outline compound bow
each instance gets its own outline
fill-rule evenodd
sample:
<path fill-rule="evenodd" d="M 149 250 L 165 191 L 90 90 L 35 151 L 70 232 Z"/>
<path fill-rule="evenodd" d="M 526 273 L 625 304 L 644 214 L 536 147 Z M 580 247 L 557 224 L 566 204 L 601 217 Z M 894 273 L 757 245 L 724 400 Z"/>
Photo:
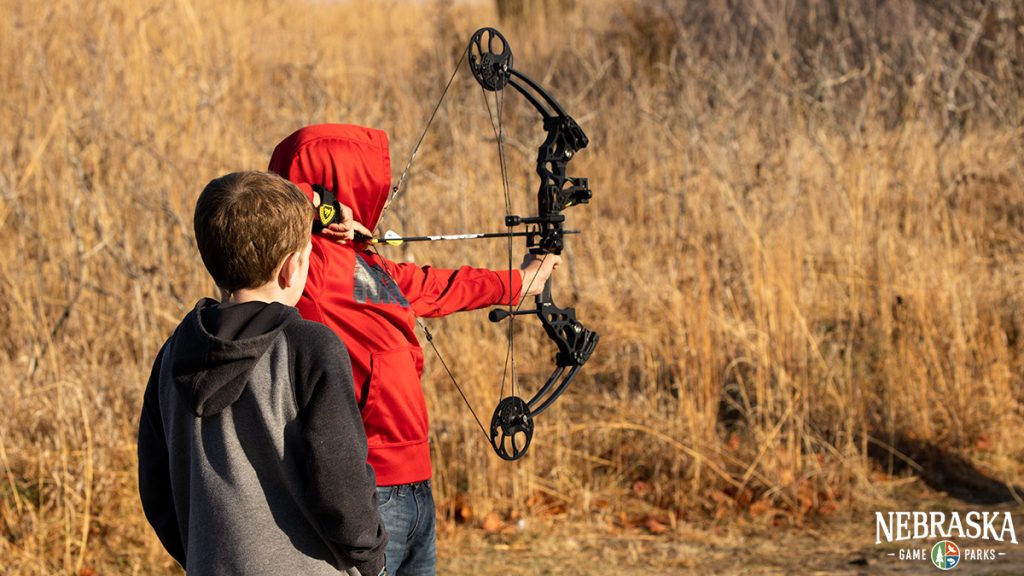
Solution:
<path fill-rule="evenodd" d="M 576 232 L 565 230 L 563 210 L 571 206 L 588 203 L 592 195 L 586 178 L 566 176 L 566 169 L 570 160 L 590 142 L 577 123 L 547 91 L 512 66 L 513 56 L 507 40 L 495 28 L 483 28 L 474 33 L 464 54 L 473 75 L 484 91 L 498 93 L 510 86 L 530 103 L 542 117 L 546 138 L 538 149 L 536 168 L 540 181 L 537 197 L 537 214 L 530 217 L 507 214 L 504 221 L 509 232 L 497 235 L 508 237 L 511 264 L 511 236 L 526 236 L 526 247 L 535 255 L 560 254 L 564 247 L 564 235 Z M 518 306 L 492 310 L 488 315 L 491 322 L 509 321 L 509 344 L 510 356 L 514 347 L 513 322 L 517 315 L 537 315 L 548 337 L 556 344 L 555 368 L 540 388 L 527 400 L 516 394 L 514 368 L 510 395 L 501 399 L 494 411 L 487 436 L 497 455 L 506 460 L 517 460 L 526 454 L 532 440 L 535 418 L 553 404 L 566 390 L 582 366 L 587 362 L 599 340 L 598 333 L 587 328 L 577 320 L 574 308 L 557 306 L 552 299 L 550 278 L 541 293 L 535 297 L 533 309 L 522 309 L 523 302 Z M 421 136 L 398 183 L 393 190 L 388 205 L 399 195 L 420 144 L 451 84 L 450 79 Z M 420 326 L 471 410 L 471 406 L 434 344 L 431 334 L 421 322 Z M 501 110 L 499 105 L 497 134 L 503 174 L 506 174 L 502 147 Z M 526 232 L 512 232 L 518 226 L 523 226 Z M 510 206 L 506 180 L 506 207 Z"/>

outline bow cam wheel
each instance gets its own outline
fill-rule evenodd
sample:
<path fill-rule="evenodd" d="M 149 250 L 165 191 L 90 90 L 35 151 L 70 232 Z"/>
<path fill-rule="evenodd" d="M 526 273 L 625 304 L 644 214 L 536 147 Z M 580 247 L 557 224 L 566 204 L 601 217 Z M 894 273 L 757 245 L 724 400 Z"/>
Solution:
<path fill-rule="evenodd" d="M 525 454 L 531 443 L 534 429 L 534 424 L 528 407 L 525 401 L 518 397 L 510 396 L 502 400 L 495 409 L 490 426 L 490 438 L 491 444 L 498 456 L 505 460 L 511 461 L 519 459 Z"/>
<path fill-rule="evenodd" d="M 511 77 L 509 71 L 512 67 L 512 54 L 508 42 L 500 32 L 493 28 L 480 28 L 472 37 L 470 42 L 468 59 L 472 73 L 481 86 L 490 91 L 499 91 L 503 89 Z"/>

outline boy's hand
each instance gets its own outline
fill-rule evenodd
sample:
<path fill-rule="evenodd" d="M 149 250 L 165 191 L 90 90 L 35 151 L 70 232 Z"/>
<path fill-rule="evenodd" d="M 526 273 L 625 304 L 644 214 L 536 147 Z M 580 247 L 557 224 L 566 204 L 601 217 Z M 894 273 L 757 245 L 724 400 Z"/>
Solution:
<path fill-rule="evenodd" d="M 343 210 L 347 211 L 343 217 L 341 223 L 333 223 L 321 231 L 322 236 L 341 244 L 344 244 L 357 238 L 364 239 L 372 239 L 373 233 L 360 223 L 352 219 L 352 214 L 350 209 L 342 205 Z"/>
<path fill-rule="evenodd" d="M 329 225 L 320 232 L 323 236 L 337 243 L 344 244 L 354 239 L 358 235 L 367 238 L 372 238 L 372 232 L 360 223 L 354 220 L 351 208 L 339 202 L 340 221 Z M 319 194 L 314 191 L 314 207 L 318 207 L 321 203 L 321 199 Z"/>
<path fill-rule="evenodd" d="M 523 298 L 538 295 L 542 292 L 546 282 L 553 272 L 561 263 L 561 256 L 553 254 L 540 255 L 528 254 L 524 258 L 523 262 L 520 267 L 522 274 Z"/>

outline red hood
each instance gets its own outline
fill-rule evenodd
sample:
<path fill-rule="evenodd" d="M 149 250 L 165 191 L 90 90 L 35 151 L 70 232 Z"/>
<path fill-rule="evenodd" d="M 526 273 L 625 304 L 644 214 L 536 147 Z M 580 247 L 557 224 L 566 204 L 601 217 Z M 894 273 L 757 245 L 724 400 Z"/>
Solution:
<path fill-rule="evenodd" d="M 299 185 L 308 195 L 313 196 L 310 186 L 319 184 L 333 191 L 341 203 L 351 207 L 353 218 L 371 230 L 375 228 L 390 190 L 390 161 L 387 136 L 383 131 L 353 125 L 335 124 L 322 124 L 301 128 L 276 145 L 268 169 Z"/>

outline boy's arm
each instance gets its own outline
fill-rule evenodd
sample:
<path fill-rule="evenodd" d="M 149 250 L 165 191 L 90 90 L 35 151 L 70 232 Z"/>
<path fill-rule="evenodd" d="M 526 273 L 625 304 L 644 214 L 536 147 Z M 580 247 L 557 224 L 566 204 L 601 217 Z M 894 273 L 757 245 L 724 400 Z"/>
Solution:
<path fill-rule="evenodd" d="M 467 267 L 451 270 L 436 269 L 429 266 L 421 267 L 411 264 L 385 263 L 389 268 L 395 270 L 394 277 L 417 316 L 430 317 L 443 316 L 454 312 L 500 305 L 518 305 L 521 298 L 540 294 L 551 273 L 560 265 L 561 256 L 552 254 L 537 256 L 528 253 L 519 270 L 496 271 Z"/>
<path fill-rule="evenodd" d="M 426 317 L 438 317 L 461 311 L 472 310 L 498 305 L 519 304 L 523 274 L 518 270 L 507 270 L 497 271 L 466 266 L 456 269 L 441 269 L 409 263 L 396 263 L 388 261 L 386 265 L 417 316 Z"/>
<path fill-rule="evenodd" d="M 179 526 L 172 495 L 169 465 L 169 456 L 160 413 L 158 379 L 165 346 L 156 357 L 144 395 L 144 399 L 138 432 L 139 490 L 144 511 L 147 518 L 167 552 L 182 566 L 186 566 L 186 554 L 179 530 Z"/>
<path fill-rule="evenodd" d="M 324 533 L 364 576 L 377 576 L 384 567 L 384 551 L 388 539 L 379 515 L 373 468 L 367 464 L 367 441 L 355 395 L 348 354 L 344 346 L 334 333 L 324 326 L 307 323 L 304 335 L 295 341 L 296 357 L 296 397 L 299 404 L 303 438 L 309 453 L 307 460 L 307 496 Z"/>
<path fill-rule="evenodd" d="M 519 270 L 507 271 L 497 271 L 464 266 L 454 270 L 408 264 L 397 264 L 396 281 L 409 301 L 416 315 L 424 317 L 438 317 L 461 311 L 473 310 L 496 305 L 517 305 L 522 287 L 522 275 Z"/>

